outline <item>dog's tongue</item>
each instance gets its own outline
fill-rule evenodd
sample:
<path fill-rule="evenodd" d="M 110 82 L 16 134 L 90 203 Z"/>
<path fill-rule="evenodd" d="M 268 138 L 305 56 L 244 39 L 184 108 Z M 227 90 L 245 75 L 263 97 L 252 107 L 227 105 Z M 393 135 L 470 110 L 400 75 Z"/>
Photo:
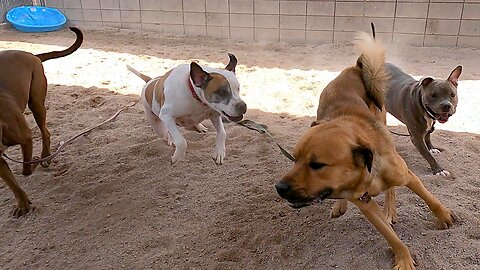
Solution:
<path fill-rule="evenodd" d="M 437 120 L 441 123 L 444 123 L 448 121 L 449 117 L 449 114 L 448 113 L 444 113 L 442 114 L 437 114 L 437 118 L 436 116 Z"/>

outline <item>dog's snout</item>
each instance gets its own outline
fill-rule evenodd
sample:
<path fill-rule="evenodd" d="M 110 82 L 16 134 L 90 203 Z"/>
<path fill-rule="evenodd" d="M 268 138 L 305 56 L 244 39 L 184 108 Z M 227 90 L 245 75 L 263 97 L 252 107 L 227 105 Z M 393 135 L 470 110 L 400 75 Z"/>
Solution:
<path fill-rule="evenodd" d="M 241 101 L 236 104 L 236 109 L 239 113 L 244 114 L 245 114 L 247 110 L 247 106 L 245 102 Z"/>
<path fill-rule="evenodd" d="M 449 102 L 446 102 L 441 104 L 441 108 L 443 112 L 449 112 L 451 110 L 452 106 L 453 105 Z"/>
<path fill-rule="evenodd" d="M 276 189 L 278 194 L 283 198 L 286 198 L 290 192 L 291 190 L 291 186 L 288 182 L 284 181 L 279 181 L 275 186 Z"/>

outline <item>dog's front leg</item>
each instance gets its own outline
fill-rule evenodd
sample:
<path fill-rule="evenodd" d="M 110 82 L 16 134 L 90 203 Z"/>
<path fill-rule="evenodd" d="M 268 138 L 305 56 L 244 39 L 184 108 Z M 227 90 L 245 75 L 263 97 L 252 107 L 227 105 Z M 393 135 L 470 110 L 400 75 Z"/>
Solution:
<path fill-rule="evenodd" d="M 427 161 L 430 165 L 432 170 L 435 175 L 441 175 L 445 177 L 450 175 L 450 172 L 440 167 L 440 166 L 430 152 L 427 147 L 425 140 L 424 141 L 425 135 L 423 134 L 416 134 L 409 130 L 409 131 L 411 135 L 411 140 L 414 145 L 420 153 Z"/>
<path fill-rule="evenodd" d="M 186 150 L 187 146 L 187 143 L 185 139 L 180 132 L 175 121 L 175 118 L 170 115 L 166 114 L 160 114 L 160 118 L 163 123 L 167 129 L 170 135 L 172 136 L 173 142 L 175 145 L 175 151 L 172 157 L 171 158 L 171 163 L 174 164 L 179 161 L 184 159 L 185 157 Z"/>
<path fill-rule="evenodd" d="M 217 165 L 218 165 L 222 164 L 225 157 L 225 152 L 226 152 L 225 148 L 226 134 L 222 120 L 221 116 L 218 114 L 210 117 L 210 119 L 216 131 L 216 137 L 215 146 L 213 152 L 212 157 Z"/>
<path fill-rule="evenodd" d="M 409 251 L 407 247 L 401 240 L 392 228 L 378 205 L 372 197 L 368 202 L 360 201 L 359 199 L 349 200 L 356 205 L 366 217 L 385 238 L 392 248 L 394 254 L 395 264 L 393 269 L 398 270 L 411 270 L 415 269 L 415 263 L 411 256 Z"/>

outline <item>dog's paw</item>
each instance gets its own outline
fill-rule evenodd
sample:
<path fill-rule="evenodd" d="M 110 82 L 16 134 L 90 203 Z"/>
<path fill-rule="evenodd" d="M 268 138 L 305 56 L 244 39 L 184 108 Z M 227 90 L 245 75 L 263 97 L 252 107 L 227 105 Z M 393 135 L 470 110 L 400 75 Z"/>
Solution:
<path fill-rule="evenodd" d="M 448 172 L 450 171 L 444 170 L 443 169 L 435 173 L 435 175 L 439 175 L 445 177 L 451 176 L 449 175 L 452 173 Z"/>
<path fill-rule="evenodd" d="M 428 151 L 432 154 L 437 154 L 442 152 L 442 150 L 441 149 L 433 148 Z"/>
<path fill-rule="evenodd" d="M 393 224 L 397 223 L 398 219 L 398 217 L 396 209 L 393 209 L 388 208 L 384 209 L 384 214 L 387 221 L 392 227 L 393 225 Z"/>
<path fill-rule="evenodd" d="M 208 130 L 204 125 L 200 123 L 201 124 L 195 125 L 196 130 L 200 133 L 206 133 Z"/>
<path fill-rule="evenodd" d="M 26 203 L 19 203 L 13 211 L 13 213 L 12 213 L 15 218 L 19 218 L 24 216 L 31 211 L 36 210 L 34 209 L 36 208 L 31 206 L 31 202 L 28 200 L 27 199 Z"/>
<path fill-rule="evenodd" d="M 217 165 L 221 165 L 223 162 L 226 154 L 225 152 L 225 148 L 224 146 L 222 147 L 216 145 L 214 148 L 212 155 L 213 160 L 214 160 Z"/>
<path fill-rule="evenodd" d="M 337 218 L 343 215 L 347 211 L 348 207 L 348 202 L 343 200 L 335 202 L 330 212 L 330 217 L 333 218 Z"/>
<path fill-rule="evenodd" d="M 457 220 L 458 218 L 448 209 L 444 207 L 438 211 L 434 213 L 436 216 L 439 222 L 442 229 L 447 229 L 451 227 Z"/>
<path fill-rule="evenodd" d="M 183 151 L 178 151 L 177 149 L 174 153 L 174 154 L 171 158 L 171 164 L 173 165 L 178 162 L 184 159 L 185 159 L 185 152 Z"/>
<path fill-rule="evenodd" d="M 404 258 L 398 260 L 397 259 L 393 268 L 395 270 L 414 270 L 416 269 L 415 264 L 416 266 L 416 262 L 411 258 L 413 257 L 409 256 Z"/>

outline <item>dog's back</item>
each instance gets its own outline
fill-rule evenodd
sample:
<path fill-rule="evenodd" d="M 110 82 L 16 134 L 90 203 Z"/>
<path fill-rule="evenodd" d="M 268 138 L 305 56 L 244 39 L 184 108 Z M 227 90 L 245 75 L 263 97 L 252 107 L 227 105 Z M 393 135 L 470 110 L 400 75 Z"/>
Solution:
<path fill-rule="evenodd" d="M 332 81 L 327 86 L 323 91 L 320 97 L 320 101 L 317 113 L 317 121 L 334 118 L 345 114 L 363 116 L 369 118 L 373 115 L 379 120 L 385 123 L 384 96 L 384 91 L 388 77 L 387 76 L 384 68 L 385 60 L 385 50 L 380 43 L 364 33 L 358 36 L 357 44 L 362 52 L 355 66 L 347 68 Z"/>

